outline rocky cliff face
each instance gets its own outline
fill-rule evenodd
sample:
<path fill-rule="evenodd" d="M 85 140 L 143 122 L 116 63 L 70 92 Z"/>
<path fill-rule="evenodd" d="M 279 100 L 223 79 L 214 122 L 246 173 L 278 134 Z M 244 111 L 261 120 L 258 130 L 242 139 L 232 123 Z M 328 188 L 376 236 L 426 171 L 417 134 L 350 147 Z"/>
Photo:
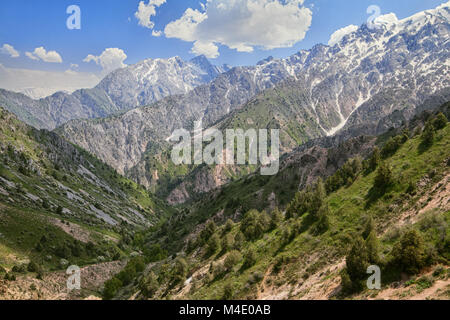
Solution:
<path fill-rule="evenodd" d="M 43 130 L 37 130 L 20 121 L 13 115 L 0 107 L 0 203 L 14 207 L 26 206 L 30 209 L 39 212 L 55 212 L 57 208 L 62 208 L 57 213 L 63 216 L 93 225 L 110 228 L 118 225 L 124 221 L 135 226 L 149 225 L 158 219 L 157 215 L 161 213 L 158 199 L 152 198 L 142 189 L 134 190 L 132 182 L 119 176 L 114 170 L 91 155 L 63 139 L 54 133 Z M 142 202 L 143 196 L 148 202 Z M 144 203 L 149 205 L 144 208 Z"/>

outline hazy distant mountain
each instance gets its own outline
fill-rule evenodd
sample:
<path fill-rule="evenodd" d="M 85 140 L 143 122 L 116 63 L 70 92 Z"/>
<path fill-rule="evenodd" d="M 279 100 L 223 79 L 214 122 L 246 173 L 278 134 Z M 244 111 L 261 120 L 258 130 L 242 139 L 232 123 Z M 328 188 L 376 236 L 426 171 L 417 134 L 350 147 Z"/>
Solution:
<path fill-rule="evenodd" d="M 228 70 L 227 66 L 219 67 L 213 66 L 203 55 L 186 62 L 178 57 L 166 59 L 148 59 L 141 62 L 113 72 L 106 76 L 95 88 L 77 90 L 71 94 L 64 92 L 58 92 L 48 97 L 38 100 L 33 100 L 29 97 L 22 94 L 10 92 L 5 90 L 0 90 L 0 103 L 12 112 L 18 115 L 21 119 L 38 128 L 52 129 L 70 120 L 74 119 L 104 117 L 121 111 L 128 110 L 143 105 L 147 105 L 171 95 L 184 94 L 198 86 L 209 82 L 223 72 Z M 42 96 L 42 92 L 29 91 L 23 92 L 31 96 Z"/>
<path fill-rule="evenodd" d="M 44 98 L 49 96 L 57 92 L 61 91 L 61 90 L 57 90 L 53 88 L 46 88 L 38 87 L 40 88 L 35 88 L 29 87 L 31 88 L 26 88 L 19 91 L 32 99 L 36 100 Z M 77 90 L 78 89 L 74 89 L 70 90 L 62 90 L 64 92 L 69 94 Z"/>

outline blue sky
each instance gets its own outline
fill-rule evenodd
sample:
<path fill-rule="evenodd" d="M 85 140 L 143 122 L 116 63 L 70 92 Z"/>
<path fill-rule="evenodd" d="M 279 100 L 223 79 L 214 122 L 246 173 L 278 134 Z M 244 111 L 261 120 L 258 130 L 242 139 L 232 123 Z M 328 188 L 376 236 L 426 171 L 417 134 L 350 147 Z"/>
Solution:
<path fill-rule="evenodd" d="M 156 15 L 150 17 L 154 24 L 153 31 L 163 31 L 160 37 L 152 36 L 152 29 L 141 25 L 135 15 L 140 1 L 136 0 L 1 0 L 0 5 L 0 45 L 9 44 L 20 56 L 14 57 L 5 53 L 5 47 L 0 55 L 0 64 L 7 68 L 16 68 L 63 72 L 69 69 L 72 64 L 79 65 L 72 68 L 78 72 L 100 72 L 103 68 L 92 59 L 90 63 L 82 61 L 90 54 L 97 57 L 107 48 L 119 48 L 127 56 L 123 63 L 133 64 L 146 58 L 167 58 L 176 55 L 188 60 L 196 55 L 192 53 L 194 42 L 185 40 L 193 36 L 185 34 L 184 27 L 173 28 L 169 39 L 169 32 L 164 33 L 166 26 L 182 17 L 185 11 L 189 8 L 203 12 L 201 2 L 206 3 L 207 0 L 144 0 L 144 6 L 150 2 L 157 3 L 154 7 Z M 203 28 L 197 28 L 195 38 L 199 41 L 200 52 L 207 52 L 213 56 L 216 46 L 218 57 L 212 60 L 215 64 L 250 65 L 271 55 L 275 57 L 286 57 L 302 49 L 308 49 L 318 43 L 327 43 L 332 33 L 338 29 L 353 24 L 358 26 L 366 22 L 369 16 L 366 12 L 369 5 L 379 5 L 382 14 L 393 12 L 401 19 L 420 11 L 433 8 L 446 1 L 438 0 L 304 0 L 272 0 L 208 0 L 207 6 L 217 3 L 246 2 L 252 1 L 267 2 L 273 1 L 281 3 L 278 9 L 290 2 L 295 1 L 303 11 L 297 13 L 303 14 L 309 10 L 311 21 L 306 24 L 300 17 L 298 31 L 294 21 L 287 21 L 283 18 L 261 16 L 262 24 L 259 28 L 266 33 L 271 33 L 271 28 L 280 27 L 286 33 L 292 32 L 294 41 L 288 36 L 286 41 L 278 40 L 283 34 L 278 33 L 252 43 L 246 43 L 247 39 L 258 38 L 258 34 L 253 34 L 251 29 L 244 40 L 236 31 L 225 34 L 219 30 L 236 30 L 247 31 L 246 26 L 239 22 L 230 21 L 236 16 L 234 11 L 215 20 L 209 19 Z M 66 8 L 71 5 L 78 5 L 81 10 L 81 30 L 68 30 L 66 26 L 67 15 Z M 33 51 L 39 47 L 45 48 L 44 55 L 55 50 L 63 62 L 46 62 L 39 58 L 31 59 L 24 54 Z M 240 42 L 236 46 L 244 49 L 229 49 L 235 41 Z M 221 12 L 218 4 L 215 12 Z"/>

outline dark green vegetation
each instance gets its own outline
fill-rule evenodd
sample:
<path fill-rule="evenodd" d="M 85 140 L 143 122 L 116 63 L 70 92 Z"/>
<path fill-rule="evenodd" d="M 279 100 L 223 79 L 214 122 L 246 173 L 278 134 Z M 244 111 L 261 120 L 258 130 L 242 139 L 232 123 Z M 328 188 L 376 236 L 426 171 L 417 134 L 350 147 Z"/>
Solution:
<path fill-rule="evenodd" d="M 157 299 L 185 298 L 200 299 L 255 299 L 270 295 L 262 289 L 267 288 L 285 298 L 301 298 L 309 295 L 309 289 L 301 287 L 304 282 L 338 279 L 343 288 L 332 297 L 345 297 L 365 291 L 366 268 L 374 263 L 382 269 L 384 286 L 400 279 L 403 274 L 416 275 L 426 267 L 439 264 L 447 266 L 450 256 L 448 230 L 450 212 L 435 203 L 441 190 L 445 190 L 449 163 L 450 128 L 447 123 L 450 108 L 448 103 L 439 109 L 445 113 L 425 113 L 414 118 L 408 125 L 377 137 L 358 137 L 328 148 L 316 146 L 301 148 L 283 157 L 280 172 L 274 176 L 249 175 L 238 178 L 218 190 L 198 195 L 179 208 L 171 208 L 138 185 L 124 178 L 91 155 L 49 132 L 31 129 L 6 112 L 1 111 L 0 197 L 0 272 L 5 280 L 13 281 L 18 276 L 28 273 L 40 278 L 48 270 L 61 270 L 69 264 L 85 265 L 108 261 L 127 259 L 126 267 L 105 283 L 102 293 L 103 299 L 125 299 L 138 294 L 138 298 Z M 428 278 L 420 278 L 414 282 L 417 288 L 425 288 L 431 284 Z M 415 217 L 412 223 L 401 224 L 399 218 L 407 213 Z"/>
<path fill-rule="evenodd" d="M 103 293 L 103 298 L 107 300 L 112 299 L 117 293 L 119 289 L 123 287 L 131 284 L 135 280 L 138 275 L 144 271 L 145 267 L 145 260 L 141 257 L 133 257 L 127 264 L 124 269 L 112 278 L 105 283 Z"/>
<path fill-rule="evenodd" d="M 24 124 L 8 112 L 0 108 L 0 266 L 15 272 L 28 272 L 40 274 L 45 271 L 66 269 L 68 265 L 75 264 L 81 266 L 126 258 L 132 252 L 140 248 L 139 238 L 135 234 L 174 212 L 161 201 L 151 195 L 143 188 L 124 178 L 111 168 L 83 150 L 70 144 L 53 133 L 36 130 Z"/>
<path fill-rule="evenodd" d="M 300 298 L 309 294 L 307 289 L 302 290 L 301 284 L 319 273 L 321 281 L 337 278 L 344 288 L 334 297 L 344 297 L 365 290 L 364 282 L 368 277 L 366 270 L 369 265 L 376 264 L 382 269 L 383 286 L 400 279 L 402 274 L 416 275 L 425 267 L 439 264 L 448 265 L 450 254 L 450 240 L 448 235 L 450 212 L 432 201 L 441 198 L 435 194 L 446 188 L 445 179 L 449 169 L 450 129 L 446 122 L 444 114 L 428 112 L 414 118 L 408 127 L 392 130 L 377 139 L 377 146 L 364 158 L 356 157 L 345 162 L 338 170 L 295 193 L 296 186 L 289 181 L 297 181 L 294 168 L 287 166 L 275 177 L 249 176 L 232 183 L 183 209 L 181 214 L 144 233 L 145 243 L 159 243 L 171 253 L 177 253 L 178 259 L 169 258 L 153 264 L 145 281 L 143 298 L 254 299 L 263 294 L 262 287 L 269 287 L 284 294 L 286 298 Z M 286 211 L 284 215 L 267 202 L 259 200 L 258 195 L 273 193 L 278 201 L 273 203 Z M 418 217 L 408 224 L 399 223 L 401 216 L 407 213 Z M 284 194 L 282 184 L 288 185 L 291 191 Z M 449 114 L 449 103 L 440 109 Z M 342 262 L 345 269 L 334 268 Z M 433 138 L 428 138 L 431 129 Z M 184 286 L 189 289 L 180 291 Z M 297 285 L 301 289 L 293 290 Z"/>

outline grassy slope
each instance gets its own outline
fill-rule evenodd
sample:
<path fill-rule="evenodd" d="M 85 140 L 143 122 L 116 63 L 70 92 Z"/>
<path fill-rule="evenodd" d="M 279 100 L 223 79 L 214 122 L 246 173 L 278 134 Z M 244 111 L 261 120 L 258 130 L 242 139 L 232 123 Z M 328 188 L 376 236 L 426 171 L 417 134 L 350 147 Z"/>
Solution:
<path fill-rule="evenodd" d="M 401 215 L 408 211 L 417 212 L 431 200 L 431 196 L 424 203 L 420 200 L 429 193 L 430 188 L 440 181 L 449 171 L 447 161 L 450 155 L 450 125 L 438 132 L 434 145 L 426 151 L 420 150 L 420 138 L 416 137 L 406 142 L 397 153 L 388 160 L 392 167 L 396 183 L 380 198 L 373 197 L 371 190 L 374 181 L 375 173 L 360 176 L 351 186 L 342 188 L 328 196 L 327 201 L 331 209 L 331 229 L 320 236 L 312 235 L 310 230 L 302 227 L 307 220 L 308 216 L 286 221 L 273 231 L 264 235 L 263 239 L 253 242 L 246 242 L 240 251 L 245 252 L 251 248 L 256 254 L 256 264 L 248 270 L 241 271 L 242 260 L 230 271 L 215 278 L 207 273 L 211 263 L 219 266 L 223 257 L 218 254 L 208 259 L 203 259 L 202 249 L 186 257 L 189 265 L 189 275 L 194 274 L 193 283 L 179 293 L 180 286 L 168 292 L 160 291 L 158 297 L 178 297 L 198 299 L 223 299 L 224 288 L 232 286 L 233 298 L 257 298 L 262 279 L 275 288 L 287 285 L 289 292 L 289 283 L 293 286 L 306 281 L 310 276 L 327 267 L 342 260 L 348 250 L 353 238 L 362 231 L 363 224 L 367 216 L 372 216 L 376 224 L 379 236 L 389 229 L 387 234 L 381 238 L 381 252 L 385 255 L 390 252 L 393 244 L 398 238 L 400 234 L 395 226 Z M 442 228 L 447 232 L 450 221 L 450 211 L 436 208 L 424 214 L 426 219 L 415 224 L 425 238 L 426 244 L 434 248 L 441 238 Z M 283 245 L 283 231 L 291 226 L 297 226 L 301 231 L 290 244 Z M 418 186 L 417 194 L 413 197 L 406 192 L 410 182 Z M 323 276 L 327 279 L 338 277 L 338 271 L 327 270 Z M 291 292 L 290 298 L 300 298 L 308 292 Z M 239 223 L 230 231 L 234 235 L 239 229 Z M 280 269 L 277 273 L 271 271 L 276 264 Z"/>
<path fill-rule="evenodd" d="M 19 121 L 16 117 L 0 108 L 0 178 L 0 224 L 0 265 L 9 269 L 13 266 L 32 260 L 47 269 L 56 269 L 60 267 L 60 258 L 66 258 L 71 263 L 81 265 L 98 262 L 104 260 L 112 260 L 117 253 L 124 255 L 133 250 L 133 232 L 156 222 L 162 217 L 173 212 L 164 203 L 148 194 L 143 188 L 117 174 L 115 171 L 86 152 L 68 143 L 51 133 L 35 130 Z M 74 249 L 67 255 L 56 252 L 64 243 L 68 248 L 81 247 L 81 253 L 72 254 L 78 249 Z M 37 251 L 36 247 L 44 235 L 48 238 L 42 249 Z M 70 223 L 75 234 L 63 231 L 61 227 Z M 93 175 L 79 172 L 81 166 L 87 168 Z M 96 244 L 94 249 L 87 246 L 88 240 Z M 114 218 L 114 225 L 106 221 Z M 84 234 L 88 235 L 86 239 L 79 239 Z M 106 220 L 101 218 L 100 214 L 105 214 Z M 128 223 L 123 223 L 124 218 Z"/>

